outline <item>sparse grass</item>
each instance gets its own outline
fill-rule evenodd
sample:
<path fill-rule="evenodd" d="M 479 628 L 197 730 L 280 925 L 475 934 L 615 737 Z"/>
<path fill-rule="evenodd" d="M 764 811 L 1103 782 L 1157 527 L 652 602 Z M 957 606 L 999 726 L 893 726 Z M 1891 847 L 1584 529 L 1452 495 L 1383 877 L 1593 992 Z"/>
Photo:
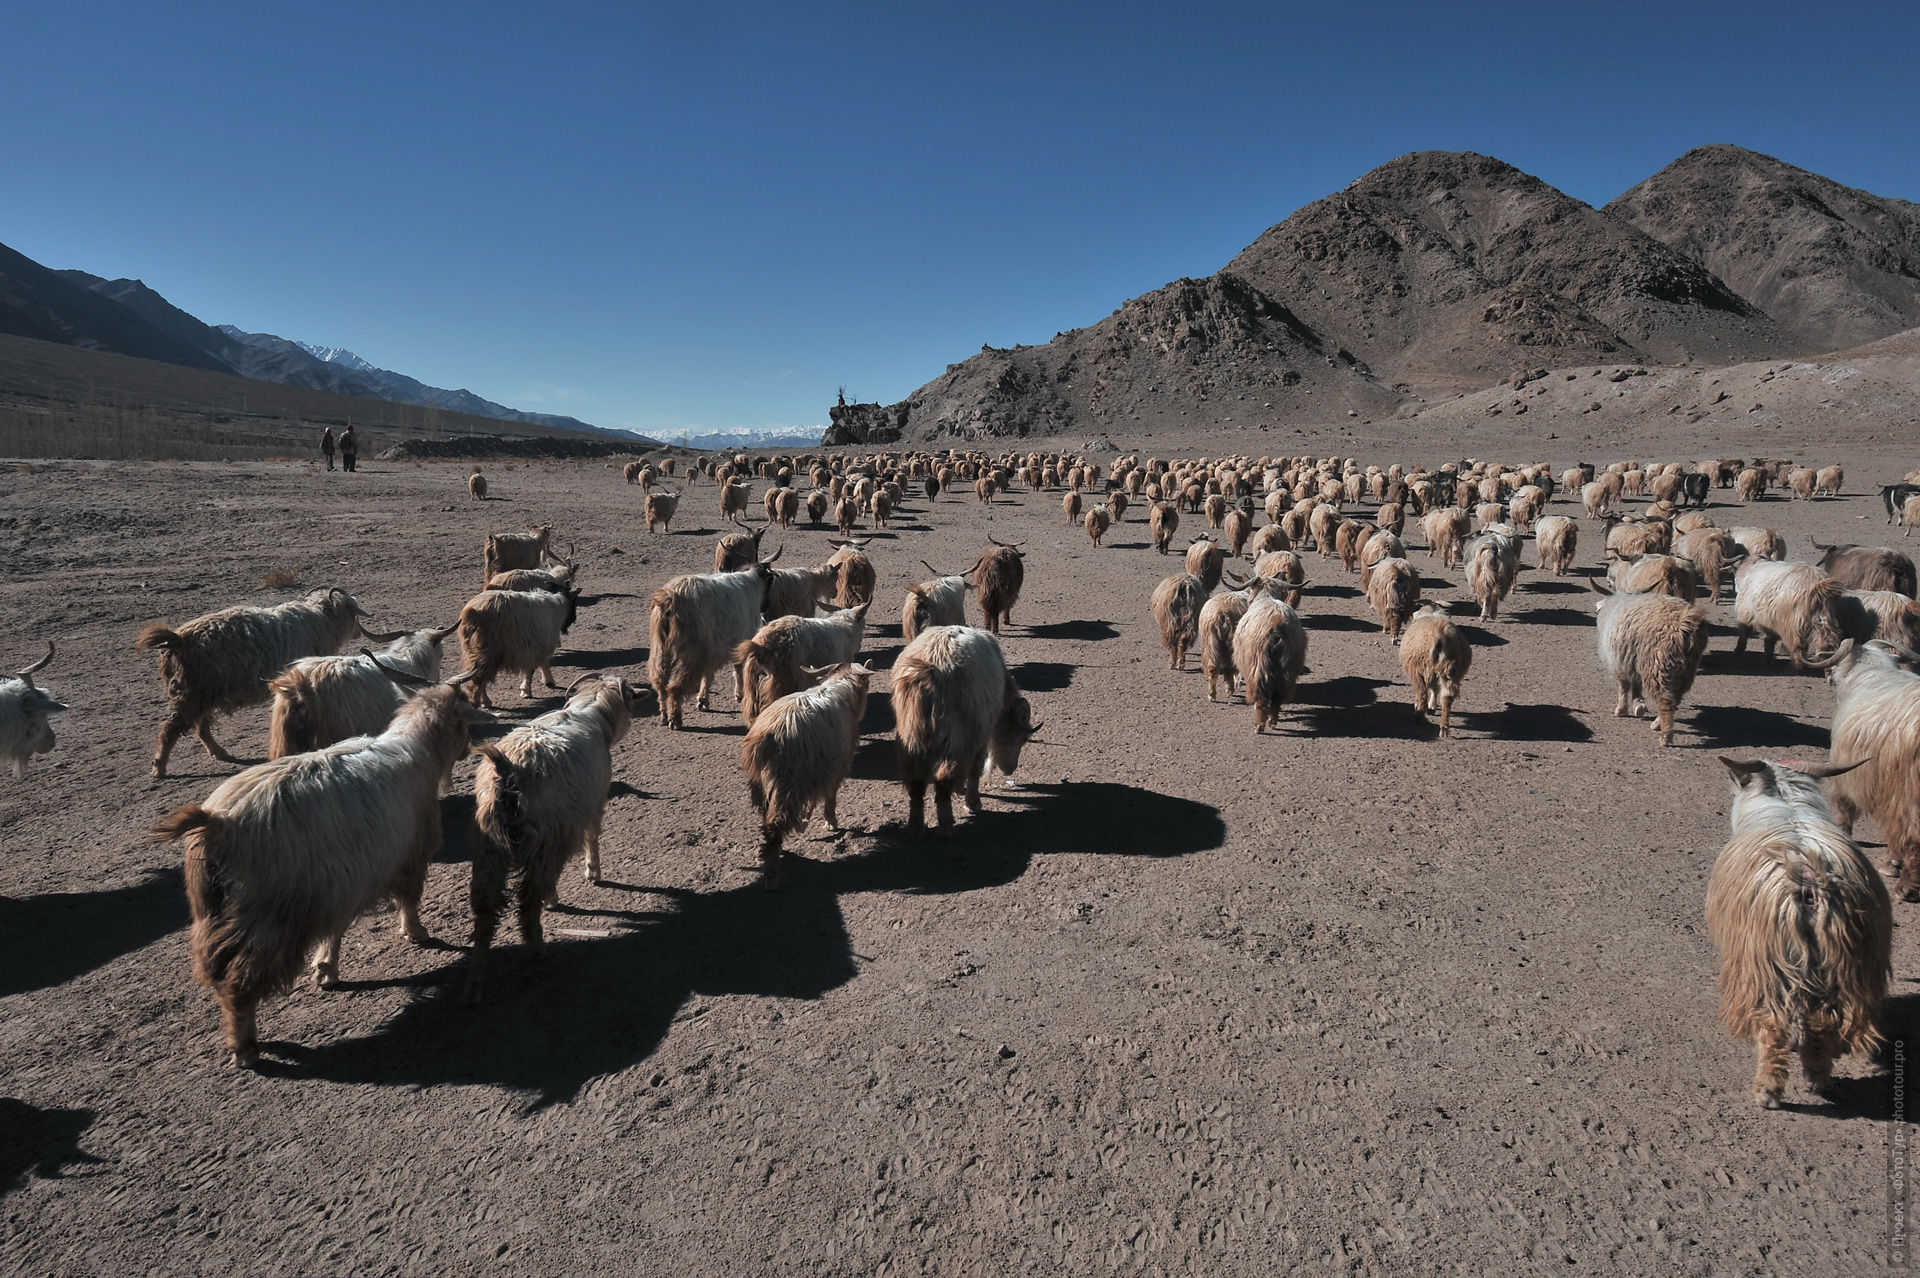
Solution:
<path fill-rule="evenodd" d="M 270 569 L 262 576 L 262 583 L 264 587 L 277 590 L 290 589 L 300 584 L 302 575 L 300 569 L 282 566 Z"/>
<path fill-rule="evenodd" d="M 31 475 L 39 473 L 40 468 L 32 462 L 20 462 L 16 468 L 18 473 Z"/>

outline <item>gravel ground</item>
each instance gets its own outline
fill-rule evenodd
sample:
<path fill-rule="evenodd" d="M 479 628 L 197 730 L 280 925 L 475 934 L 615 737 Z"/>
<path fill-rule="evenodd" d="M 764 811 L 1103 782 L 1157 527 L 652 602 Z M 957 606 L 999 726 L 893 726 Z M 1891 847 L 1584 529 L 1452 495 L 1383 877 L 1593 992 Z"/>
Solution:
<path fill-rule="evenodd" d="M 550 518 L 578 553 L 589 598 L 555 673 L 643 672 L 648 593 L 673 573 L 709 568 L 719 521 L 714 487 L 692 488 L 672 536 L 647 537 L 636 491 L 603 462 L 489 466 L 494 501 L 467 502 L 464 466 L 370 462 L 355 476 L 295 465 L 56 463 L 0 476 L 0 662 L 24 666 L 53 637 L 61 654 L 40 681 L 71 700 L 58 749 L 0 791 L 0 1256 L 19 1273 L 255 1273 L 1269 1272 L 1289 1266 L 1411 1271 L 1856 1272 L 1887 1266 L 1890 1078 L 1872 1062 L 1848 1061 L 1831 1104 L 1793 1085 L 1783 1112 L 1751 1103 L 1751 1049 L 1720 1032 L 1702 906 L 1709 867 L 1727 832 L 1723 752 L 1822 757 L 1832 697 L 1824 681 L 1732 652 L 1728 604 L 1671 751 L 1640 721 L 1613 719 L 1583 584 L 1528 571 L 1498 624 L 1471 622 L 1462 578 L 1414 551 L 1429 595 L 1451 601 L 1478 647 L 1451 743 L 1416 721 L 1394 652 L 1338 562 L 1311 565 L 1309 674 L 1280 734 L 1255 736 L 1246 706 L 1208 703 L 1198 670 L 1169 671 L 1146 602 L 1173 562 L 1153 553 L 1139 512 L 1094 550 L 1049 493 L 912 502 L 872 549 L 881 576 L 867 652 L 882 667 L 899 651 L 898 601 L 923 559 L 959 568 L 994 536 L 1027 542 L 1027 586 L 1004 646 L 1045 727 L 1016 779 L 948 841 L 904 837 L 885 678 L 877 678 L 838 837 L 796 840 L 781 894 L 760 891 L 731 697 L 675 735 L 649 721 L 617 748 L 598 887 L 569 871 L 539 964 L 504 930 L 481 1008 L 462 1006 L 471 761 L 460 766 L 424 914 L 441 947 L 416 949 L 384 913 L 348 933 L 339 991 L 300 990 L 262 1005 L 262 1071 L 226 1068 L 211 995 L 190 983 L 178 848 L 143 841 L 151 823 L 232 772 L 185 740 L 164 783 L 146 775 L 163 696 L 151 659 L 130 649 L 139 625 L 288 595 L 262 586 L 273 569 L 354 591 L 379 628 L 449 623 L 479 583 L 481 536 Z M 1915 462 L 1821 442 L 1850 473 L 1848 498 L 1712 513 L 1823 540 L 1885 541 L 1876 488 Z M 1889 1028 L 1911 1040 L 1920 954 L 1900 927 Z M 1291 433 L 1194 438 L 1183 455 L 1316 447 Z M 243 757 L 264 757 L 267 714 L 231 718 L 221 739 Z M 786 561 L 824 559 L 828 531 L 794 530 Z M 1512 458 L 1575 459 L 1514 427 Z M 504 690 L 510 719 L 553 707 Z M 1596 527 L 1583 523 L 1582 564 L 1598 562 Z"/>

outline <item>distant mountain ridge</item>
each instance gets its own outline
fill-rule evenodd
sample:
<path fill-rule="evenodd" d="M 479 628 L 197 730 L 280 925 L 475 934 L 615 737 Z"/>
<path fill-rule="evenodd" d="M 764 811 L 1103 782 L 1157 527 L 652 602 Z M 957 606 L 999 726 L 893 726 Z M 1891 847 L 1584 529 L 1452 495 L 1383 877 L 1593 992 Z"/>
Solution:
<path fill-rule="evenodd" d="M 231 325 L 211 326 L 176 306 L 138 279 L 107 279 L 79 270 L 52 270 L 0 244 L 0 333 L 339 394 L 385 400 L 626 440 L 645 440 L 637 432 L 596 426 L 572 417 L 511 409 L 464 390 L 445 390 L 376 366 L 345 349 L 292 341 L 275 335 L 250 333 Z"/>
<path fill-rule="evenodd" d="M 1106 318 L 1040 346 L 982 350 L 894 404 L 836 405 L 827 443 L 870 443 L 1222 424 L 1269 426 L 1303 418 L 1393 414 L 1428 400 L 1473 392 L 1537 367 L 1591 363 L 1719 366 L 1833 350 L 1920 326 L 1920 205 L 1860 192 L 1739 147 L 1717 146 L 1692 152 L 1599 210 L 1498 159 L 1469 152 L 1419 152 L 1391 160 L 1267 229 L 1211 278 L 1179 280 L 1126 303 Z"/>

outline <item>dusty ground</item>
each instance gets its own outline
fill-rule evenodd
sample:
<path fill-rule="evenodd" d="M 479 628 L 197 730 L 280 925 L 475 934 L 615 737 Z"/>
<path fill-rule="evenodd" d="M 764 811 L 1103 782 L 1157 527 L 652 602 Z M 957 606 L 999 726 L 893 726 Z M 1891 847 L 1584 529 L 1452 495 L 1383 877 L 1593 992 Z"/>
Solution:
<path fill-rule="evenodd" d="M 1413 718 L 1394 654 L 1338 565 L 1320 566 L 1308 600 L 1312 671 L 1283 734 L 1255 737 L 1246 707 L 1207 704 L 1200 674 L 1168 671 L 1146 610 L 1150 587 L 1170 570 L 1134 515 L 1097 551 L 1060 521 L 1057 494 L 913 504 L 875 552 L 882 580 L 868 652 L 881 665 L 896 654 L 899 589 L 922 569 L 969 562 L 988 532 L 1028 542 L 1028 583 L 1005 646 L 1046 725 L 1019 778 L 949 842 L 904 840 L 883 679 L 841 813 L 857 832 L 800 844 L 781 895 L 758 890 L 735 713 L 696 714 L 683 735 L 642 724 L 618 751 L 599 888 L 565 879 L 558 945 L 537 968 L 514 941 L 497 953 L 484 1007 L 463 1007 L 466 857 L 456 834 L 430 880 L 426 919 L 447 948 L 416 950 L 383 915 L 349 933 L 340 992 L 301 991 L 262 1008 L 268 1063 L 256 1076 L 221 1063 L 212 998 L 189 982 L 178 849 L 141 840 L 153 820 L 231 771 L 183 743 L 174 780 L 150 784 L 146 767 L 163 700 L 152 662 L 129 647 L 138 625 L 285 595 L 261 586 L 271 568 L 354 590 L 381 626 L 446 624 L 478 583 L 481 534 L 551 517 L 577 547 L 591 596 L 557 674 L 642 667 L 646 595 L 670 574 L 711 565 L 716 490 L 695 487 L 674 536 L 647 538 L 634 491 L 602 463 L 490 467 L 495 502 L 467 503 L 463 466 L 369 464 L 355 477 L 292 466 L 62 463 L 0 476 L 0 652 L 11 669 L 59 640 L 47 683 L 72 701 L 58 750 L 0 793 L 0 1256 L 17 1273 L 905 1272 L 1271 1272 L 1291 1265 L 1427 1271 L 1860 1272 L 1887 1263 L 1888 1078 L 1852 1061 L 1839 1100 L 1764 1113 L 1750 1102 L 1751 1050 L 1719 1032 L 1701 902 L 1726 819 L 1721 750 L 1821 757 L 1831 698 L 1824 682 L 1733 657 L 1724 627 L 1666 753 L 1644 723 L 1612 719 L 1583 588 L 1527 572 L 1504 620 L 1481 627 L 1458 740 L 1439 744 Z M 1884 540 L 1877 496 L 1714 513 L 1805 537 Z M 1191 451 L 1337 449 L 1380 460 L 1438 458 L 1438 444 L 1391 453 L 1288 432 L 1199 439 Z M 1504 443 L 1475 427 L 1481 455 L 1608 460 L 1611 441 L 1549 441 L 1507 418 Z M 1821 438 L 1808 455 L 1847 462 L 1852 495 L 1920 463 Z M 1911 1043 L 1920 955 L 1907 927 L 1897 932 L 1892 1029 Z M 264 754 L 266 714 L 254 709 L 222 734 L 243 755 Z M 1433 595 L 1461 600 L 1460 579 L 1415 554 Z M 797 531 L 787 557 L 824 558 L 825 532 Z"/>

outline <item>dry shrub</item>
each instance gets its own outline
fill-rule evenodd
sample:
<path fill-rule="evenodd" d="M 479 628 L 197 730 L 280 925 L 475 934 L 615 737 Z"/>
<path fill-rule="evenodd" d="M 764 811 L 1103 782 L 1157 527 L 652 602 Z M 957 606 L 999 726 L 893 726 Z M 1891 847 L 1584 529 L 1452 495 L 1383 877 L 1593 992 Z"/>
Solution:
<path fill-rule="evenodd" d="M 16 468 L 18 473 L 30 475 L 39 473 L 39 468 L 34 462 L 20 462 Z"/>
<path fill-rule="evenodd" d="M 289 589 L 299 585 L 301 578 L 301 571 L 297 568 L 281 566 L 270 569 L 262 576 L 262 585 L 268 588 L 279 590 Z"/>

